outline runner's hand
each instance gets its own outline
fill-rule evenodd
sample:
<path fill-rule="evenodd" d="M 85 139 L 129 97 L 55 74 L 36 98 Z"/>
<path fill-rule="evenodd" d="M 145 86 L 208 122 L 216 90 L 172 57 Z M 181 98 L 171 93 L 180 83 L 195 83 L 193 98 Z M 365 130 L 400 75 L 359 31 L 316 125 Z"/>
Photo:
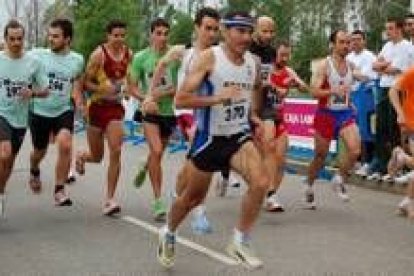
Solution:
<path fill-rule="evenodd" d="M 152 97 L 147 97 L 142 103 L 142 112 L 145 114 L 158 114 L 159 112 L 158 108 L 158 104 L 156 103 Z"/>
<path fill-rule="evenodd" d="M 220 93 L 217 95 L 219 98 L 220 103 L 225 103 L 232 100 L 237 99 L 241 97 L 241 89 L 236 86 L 230 86 L 222 89 Z"/>
<path fill-rule="evenodd" d="M 34 93 L 31 89 L 27 88 L 23 88 L 19 91 L 18 96 L 21 98 L 19 99 L 25 100 L 29 100 L 34 94 Z"/>

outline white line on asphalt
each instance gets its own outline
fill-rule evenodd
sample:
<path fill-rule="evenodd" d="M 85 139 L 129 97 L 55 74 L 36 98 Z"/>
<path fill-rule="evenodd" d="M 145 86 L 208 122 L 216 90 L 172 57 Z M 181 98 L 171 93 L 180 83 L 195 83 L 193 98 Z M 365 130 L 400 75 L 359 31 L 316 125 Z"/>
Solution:
<path fill-rule="evenodd" d="M 183 245 L 201 253 L 211 258 L 223 263 L 227 265 L 237 265 L 240 263 L 235 260 L 223 254 L 210 249 L 196 243 L 187 239 L 181 237 L 177 237 L 177 242 Z M 131 223 L 144 229 L 155 234 L 158 234 L 158 228 L 146 222 L 130 216 L 123 216 L 121 220 Z"/>

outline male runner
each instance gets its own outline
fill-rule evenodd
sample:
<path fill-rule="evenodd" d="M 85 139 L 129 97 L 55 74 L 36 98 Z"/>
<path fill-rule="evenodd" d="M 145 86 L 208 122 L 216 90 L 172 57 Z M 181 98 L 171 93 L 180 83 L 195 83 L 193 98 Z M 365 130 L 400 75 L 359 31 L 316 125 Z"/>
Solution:
<path fill-rule="evenodd" d="M 188 46 L 180 45 L 171 48 L 165 56 L 160 61 L 155 69 L 153 78 L 151 84 L 151 91 L 155 91 L 168 65 L 173 62 L 177 61 L 181 63 L 178 75 L 177 87 L 179 91 L 184 79 L 192 69 L 192 65 L 197 59 L 200 52 L 208 48 L 217 42 L 218 37 L 220 14 L 214 9 L 207 7 L 199 10 L 196 14 L 194 22 L 195 26 L 195 40 L 193 44 Z M 195 133 L 196 123 L 195 123 L 192 109 L 180 109 L 176 108 L 175 111 L 178 125 L 186 137 L 188 141 L 192 142 Z M 207 233 L 213 231 L 207 218 L 204 205 L 200 204 L 193 212 L 194 216 L 192 223 L 193 229 L 198 233 Z M 189 180 L 185 178 L 186 176 L 185 165 L 177 177 L 177 184 L 176 191 L 179 196 Z"/>
<path fill-rule="evenodd" d="M 5 207 L 5 188 L 13 167 L 16 156 L 22 144 L 26 131 L 28 116 L 29 102 L 31 97 L 46 97 L 48 92 L 47 89 L 48 82 L 46 74 L 42 65 L 37 59 L 23 51 L 24 37 L 24 27 L 17 20 L 11 20 L 6 25 L 4 29 L 4 38 L 7 46 L 5 50 L 0 52 L 0 217 L 4 217 Z"/>
<path fill-rule="evenodd" d="M 353 166 L 360 154 L 361 140 L 358 129 L 355 122 L 355 111 L 350 104 L 350 93 L 354 79 L 353 72 L 355 68 L 345 59 L 349 51 L 350 37 L 345 31 L 339 30 L 332 33 L 329 39 L 332 49 L 332 54 L 322 61 L 312 82 L 312 93 L 314 97 L 318 99 L 318 108 L 316 112 L 314 120 L 315 136 L 315 155 L 310 165 L 306 182 L 308 186 L 305 195 L 307 207 L 312 209 L 316 208 L 314 198 L 313 184 L 318 174 L 319 170 L 323 167 L 329 148 L 331 140 L 341 136 L 345 144 L 346 152 L 339 169 L 339 174 L 334 177 L 332 181 L 335 189 L 339 197 L 344 201 L 348 201 L 349 197 L 345 185 L 346 178 L 349 171 Z"/>
<path fill-rule="evenodd" d="M 40 192 L 41 188 L 40 170 L 39 166 L 45 155 L 48 147 L 50 135 L 54 136 L 54 140 L 58 148 L 58 153 L 57 162 L 55 168 L 55 184 L 54 195 L 56 206 L 72 205 L 71 199 L 66 195 L 64 185 L 70 170 L 72 151 L 72 135 L 74 127 L 74 109 L 73 102 L 79 110 L 83 106 L 81 78 L 84 66 L 84 58 L 79 54 L 71 51 L 70 46 L 73 36 L 73 27 L 71 22 L 65 19 L 57 19 L 51 22 L 48 32 L 49 49 L 35 49 L 30 52 L 41 61 L 46 71 L 49 81 L 49 97 L 42 99 L 33 99 L 29 114 L 29 125 L 31 132 L 33 147 L 30 158 L 30 178 L 29 185 L 34 193 Z"/>
<path fill-rule="evenodd" d="M 207 194 L 213 172 L 230 168 L 241 174 L 247 182 L 249 186 L 248 190 L 243 198 L 240 221 L 234 231 L 234 237 L 227 248 L 228 253 L 250 267 L 255 268 L 262 266 L 262 261 L 251 251 L 250 236 L 254 223 L 258 216 L 264 195 L 269 184 L 267 175 L 262 162 L 260 154 L 251 140 L 249 122 L 255 124 L 257 128 L 262 129 L 262 122 L 256 113 L 260 107 L 261 92 L 259 70 L 257 62 L 253 55 L 248 51 L 254 26 L 254 20 L 245 12 L 230 12 L 223 18 L 223 31 L 224 43 L 202 52 L 193 66 L 193 70 L 187 75 L 176 99 L 177 108 L 195 108 L 197 116 L 197 131 L 191 148 L 189 152 L 189 162 L 185 163 L 188 176 L 192 181 L 188 183 L 182 194 L 175 201 L 171 209 L 167 225 L 160 230 L 159 237 L 158 259 L 162 265 L 169 267 L 173 265 L 175 254 L 175 231 L 190 211 L 202 202 Z M 203 89 L 199 88 L 204 85 Z"/>
<path fill-rule="evenodd" d="M 146 164 L 138 173 L 134 182 L 137 187 L 141 186 L 145 178 L 146 169 L 148 169 L 154 195 L 154 200 L 151 205 L 153 216 L 156 221 L 164 221 L 166 213 L 166 205 L 161 196 L 162 182 L 162 172 L 161 163 L 164 151 L 168 143 L 169 138 L 176 126 L 176 119 L 174 115 L 173 104 L 173 97 L 175 93 L 178 68 L 179 63 L 171 64 L 162 78 L 161 84 L 149 94 L 150 82 L 157 64 L 161 58 L 168 50 L 167 39 L 170 28 L 168 23 L 165 19 L 157 18 L 151 23 L 150 34 L 151 45 L 145 49 L 138 52 L 134 56 L 130 71 L 132 83 L 132 89 L 137 90 L 138 86 L 142 92 L 147 95 L 142 104 L 144 134 L 149 147 L 149 155 Z"/>
<path fill-rule="evenodd" d="M 291 47 L 289 43 L 280 41 L 276 48 L 276 57 L 273 68 L 268 77 L 267 83 L 268 87 L 264 87 L 265 98 L 264 103 L 264 107 L 262 111 L 262 119 L 265 120 L 265 132 L 263 140 L 260 144 L 266 167 L 271 178 L 271 186 L 267 194 L 266 202 L 265 206 L 267 211 L 272 212 L 283 212 L 284 208 L 279 202 L 277 195 L 278 190 L 282 181 L 285 162 L 285 158 L 288 146 L 288 134 L 284 122 L 284 114 L 283 109 L 285 97 L 288 95 L 289 89 L 294 87 L 302 91 L 307 90 L 307 85 L 299 77 L 294 70 L 288 67 L 287 64 L 290 59 L 291 53 Z"/>
<path fill-rule="evenodd" d="M 405 134 L 408 139 L 408 147 L 411 155 L 406 154 L 401 147 L 394 148 L 388 166 L 388 172 L 393 175 L 404 166 L 408 166 L 410 169 L 414 169 L 414 159 L 412 156 L 414 153 L 414 79 L 414 67 L 412 67 L 401 75 L 389 92 L 390 101 L 396 111 L 397 117 L 397 122 L 399 125 L 402 133 Z M 398 206 L 399 212 L 403 215 L 407 215 L 409 218 L 414 219 L 414 178 L 411 173 L 408 178 L 408 183 L 406 195 Z"/>
<path fill-rule="evenodd" d="M 131 60 L 132 52 L 125 43 L 125 39 L 127 27 L 124 22 L 117 20 L 113 20 L 106 26 L 107 37 L 107 41 L 95 49 L 91 56 L 86 69 L 85 80 L 85 84 L 86 88 L 91 94 L 90 104 L 88 110 L 88 120 L 87 135 L 89 147 L 89 151 L 79 151 L 76 158 L 76 170 L 81 175 L 85 173 L 85 163 L 101 163 L 104 152 L 104 137 L 107 138 L 109 153 L 109 164 L 107 176 L 107 193 L 102 214 L 110 216 L 121 212 L 121 207 L 114 199 L 121 166 L 121 151 L 123 139 L 123 123 L 124 109 L 122 105 L 122 99 L 125 93 L 127 81 L 126 79 L 128 66 Z"/>

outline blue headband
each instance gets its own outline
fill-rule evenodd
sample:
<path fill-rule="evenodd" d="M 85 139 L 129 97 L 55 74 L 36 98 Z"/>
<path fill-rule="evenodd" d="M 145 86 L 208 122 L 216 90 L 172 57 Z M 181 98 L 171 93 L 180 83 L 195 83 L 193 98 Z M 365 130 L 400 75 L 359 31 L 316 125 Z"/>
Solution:
<path fill-rule="evenodd" d="M 236 17 L 238 18 L 225 19 L 221 20 L 221 23 L 227 27 L 229 28 L 234 27 L 247 27 L 254 28 L 254 23 L 252 19 L 248 18 L 244 18 Z"/>

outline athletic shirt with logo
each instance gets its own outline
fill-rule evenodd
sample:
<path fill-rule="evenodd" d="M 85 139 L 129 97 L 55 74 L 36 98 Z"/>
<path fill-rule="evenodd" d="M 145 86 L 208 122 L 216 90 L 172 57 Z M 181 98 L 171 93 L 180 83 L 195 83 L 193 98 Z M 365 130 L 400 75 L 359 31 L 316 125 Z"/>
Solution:
<path fill-rule="evenodd" d="M 153 49 L 149 47 L 145 49 L 140 51 L 134 55 L 134 57 L 131 68 L 131 74 L 133 79 L 138 82 L 141 90 L 144 94 L 148 93 L 149 88 L 152 76 L 158 62 L 161 58 L 162 54 L 153 50 Z M 179 63 L 177 62 L 173 62 L 167 66 L 166 74 L 162 77 L 160 86 L 156 88 L 161 92 L 169 90 L 172 87 L 177 87 L 177 78 Z M 159 114 L 162 116 L 174 116 L 173 103 L 173 96 L 164 96 L 159 99 L 158 104 Z"/>
<path fill-rule="evenodd" d="M 233 99 L 230 103 L 222 104 L 196 110 L 196 118 L 198 130 L 208 136 L 228 136 L 244 132 L 249 129 L 249 114 L 252 95 L 254 88 L 256 76 L 256 63 L 253 55 L 249 52 L 244 53 L 244 63 L 241 65 L 236 65 L 229 61 L 221 46 L 216 46 L 212 48 L 214 55 L 214 66 L 212 72 L 207 76 L 203 87 L 198 92 L 200 95 L 211 96 L 221 92 L 223 88 L 233 85 L 240 87 L 241 91 L 241 98 Z"/>
<path fill-rule="evenodd" d="M 49 49 L 43 49 L 40 48 L 31 50 L 30 54 L 38 58 L 45 69 L 48 79 L 49 87 L 48 85 L 49 95 L 45 98 L 36 98 L 32 100 L 31 111 L 36 114 L 47 117 L 56 117 L 72 109 L 72 98 L 73 84 L 76 79 L 81 76 L 84 68 L 84 61 L 83 56 L 72 51 L 63 55 L 54 53 Z"/>
<path fill-rule="evenodd" d="M 48 84 L 47 76 L 43 67 L 40 61 L 31 55 L 25 53 L 21 58 L 15 59 L 10 58 L 4 51 L 0 51 L 0 116 L 7 120 L 12 127 L 19 128 L 24 128 L 27 126 L 28 116 L 29 100 L 22 100 L 19 94 L 23 88 L 36 88 L 43 90 L 47 88 Z"/>
<path fill-rule="evenodd" d="M 189 73 L 193 65 L 195 59 L 197 58 L 198 54 L 193 46 L 189 48 L 185 48 L 184 51 L 182 60 L 181 65 L 178 71 L 177 84 L 177 92 L 179 91 L 183 83 L 185 78 Z M 183 114 L 193 114 L 193 109 L 179 109 L 175 108 L 175 116 L 179 116 Z"/>
<path fill-rule="evenodd" d="M 122 56 L 119 60 L 114 59 L 110 54 L 107 48 L 103 45 L 100 46 L 102 52 L 103 66 L 99 69 L 95 78 L 96 81 L 99 86 L 107 86 L 112 85 L 116 87 L 117 95 L 107 95 L 103 92 L 99 91 L 95 91 L 91 96 L 91 102 L 94 102 L 102 100 L 107 100 L 116 102 L 121 103 L 124 96 L 125 89 L 126 85 L 126 78 L 129 64 L 130 56 L 130 50 L 128 47 L 124 47 L 124 52 Z"/>
<path fill-rule="evenodd" d="M 341 85 L 347 85 L 351 88 L 354 80 L 352 73 L 352 69 L 349 63 L 346 60 L 347 71 L 345 75 L 341 76 L 337 70 L 334 65 L 333 59 L 329 56 L 327 59 L 327 76 L 321 88 L 324 89 L 329 89 L 333 90 Z M 331 110 L 346 110 L 350 108 L 350 104 L 349 93 L 343 96 L 340 96 L 333 94 L 323 98 L 319 99 L 319 108 L 325 108 Z"/>

